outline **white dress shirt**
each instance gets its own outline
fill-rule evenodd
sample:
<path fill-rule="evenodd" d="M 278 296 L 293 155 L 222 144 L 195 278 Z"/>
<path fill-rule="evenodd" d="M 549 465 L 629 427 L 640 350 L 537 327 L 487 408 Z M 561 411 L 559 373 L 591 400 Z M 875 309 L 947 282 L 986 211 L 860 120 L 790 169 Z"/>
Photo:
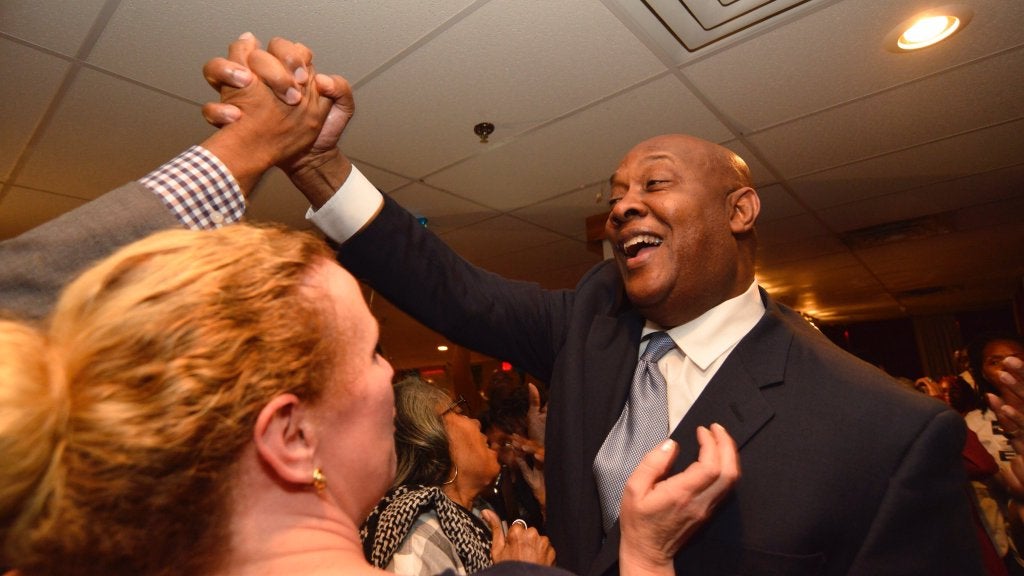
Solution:
<path fill-rule="evenodd" d="M 754 327 L 764 314 L 765 309 L 754 281 L 744 293 L 721 303 L 690 322 L 666 330 L 676 344 L 676 348 L 667 353 L 658 363 L 659 369 L 666 378 L 669 434 L 677 426 L 740 340 Z M 643 330 L 643 334 L 665 329 L 648 321 Z M 646 341 L 641 344 L 641 354 L 646 346 Z"/>
<path fill-rule="evenodd" d="M 323 233 L 336 242 L 341 243 L 352 237 L 376 216 L 383 203 L 383 196 L 354 165 L 350 175 L 332 197 L 318 210 L 309 209 L 306 214 L 306 218 L 319 228 Z"/>

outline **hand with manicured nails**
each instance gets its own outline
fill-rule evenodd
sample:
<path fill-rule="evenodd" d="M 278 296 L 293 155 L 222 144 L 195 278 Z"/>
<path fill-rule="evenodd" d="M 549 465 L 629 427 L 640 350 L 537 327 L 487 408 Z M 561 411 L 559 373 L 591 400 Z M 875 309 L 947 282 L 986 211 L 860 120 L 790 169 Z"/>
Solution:
<path fill-rule="evenodd" d="M 700 448 L 697 460 L 680 473 L 666 477 L 678 451 L 675 441 L 667 440 L 647 454 L 627 481 L 623 495 L 619 520 L 621 535 L 619 554 L 621 574 L 625 576 L 664 574 L 674 574 L 673 558 L 691 536 L 711 515 L 716 506 L 730 490 L 741 474 L 735 443 L 722 426 L 713 423 L 710 428 L 699 427 L 696 433 Z"/>
<path fill-rule="evenodd" d="M 210 85 L 221 94 L 221 102 L 204 104 L 203 114 L 208 122 L 219 127 L 237 124 L 253 113 L 253 109 L 241 106 L 236 95 L 256 85 L 263 86 L 276 96 L 275 103 L 262 102 L 266 108 L 279 110 L 314 108 L 320 113 L 317 124 L 295 132 L 303 137 L 298 146 L 281 146 L 272 163 L 284 170 L 315 207 L 321 206 L 347 178 L 352 165 L 336 146 L 354 111 L 354 101 L 349 83 L 342 76 L 317 74 L 312 66 L 313 54 L 305 45 L 274 37 L 265 52 L 252 34 L 245 33 L 230 45 L 227 58 L 213 58 L 204 65 L 204 75 Z"/>

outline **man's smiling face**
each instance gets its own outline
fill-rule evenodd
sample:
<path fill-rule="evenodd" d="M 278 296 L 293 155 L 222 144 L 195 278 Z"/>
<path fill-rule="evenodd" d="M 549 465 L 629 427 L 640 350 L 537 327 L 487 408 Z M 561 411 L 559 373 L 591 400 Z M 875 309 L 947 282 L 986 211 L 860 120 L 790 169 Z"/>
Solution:
<path fill-rule="evenodd" d="M 716 145 L 689 136 L 669 135 L 654 138 L 637 145 L 623 160 L 611 179 L 610 212 L 606 225 L 606 236 L 610 241 L 631 302 L 649 319 L 664 326 L 674 326 L 692 319 L 721 302 L 744 291 L 752 279 L 752 260 L 748 263 L 740 252 L 734 233 L 751 230 L 753 225 L 737 227 L 734 212 L 739 212 L 736 198 L 747 192 L 757 197 L 744 179 L 736 177 L 731 153 Z M 750 277 L 745 272 L 749 263 Z"/>

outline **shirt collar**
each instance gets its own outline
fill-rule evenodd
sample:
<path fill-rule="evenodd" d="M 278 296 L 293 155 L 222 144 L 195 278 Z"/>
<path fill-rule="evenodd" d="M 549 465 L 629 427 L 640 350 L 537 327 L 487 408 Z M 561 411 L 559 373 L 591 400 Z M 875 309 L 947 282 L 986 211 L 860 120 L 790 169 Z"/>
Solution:
<path fill-rule="evenodd" d="M 668 333 L 686 356 L 704 371 L 716 359 L 732 347 L 755 326 L 764 314 L 765 308 L 757 288 L 756 282 L 752 282 L 745 292 L 719 304 L 690 322 L 668 329 Z M 643 329 L 642 336 L 665 329 L 648 320 Z"/>

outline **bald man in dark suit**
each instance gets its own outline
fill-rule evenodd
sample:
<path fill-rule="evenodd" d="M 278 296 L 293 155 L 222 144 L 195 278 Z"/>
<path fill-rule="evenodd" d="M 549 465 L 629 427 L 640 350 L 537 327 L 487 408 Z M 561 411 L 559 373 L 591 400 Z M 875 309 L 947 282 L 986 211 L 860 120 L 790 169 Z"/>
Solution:
<path fill-rule="evenodd" d="M 467 264 L 390 200 L 382 198 L 379 212 L 349 238 L 338 237 L 342 264 L 414 317 L 463 345 L 514 363 L 550 385 L 547 438 L 548 530 L 561 566 L 586 574 L 615 573 L 619 526 L 602 529 L 602 507 L 593 464 L 627 400 L 644 330 L 667 330 L 685 353 L 681 371 L 698 382 L 680 382 L 669 375 L 668 411 L 678 413 L 670 435 L 683 447 L 677 466 L 683 466 L 697 454 L 692 432 L 698 425 L 722 424 L 737 441 L 744 472 L 732 495 L 675 558 L 679 574 L 981 574 L 981 563 L 970 520 L 960 453 L 965 437 L 963 420 L 938 402 L 903 389 L 882 372 L 837 348 L 793 311 L 777 303 L 754 283 L 755 223 L 760 205 L 743 161 L 720 146 L 687 136 L 665 135 L 642 143 L 629 153 L 612 178 L 612 207 L 606 228 L 616 259 L 599 264 L 570 291 L 545 291 L 534 285 L 506 280 Z M 673 386 L 697 388 L 689 405 L 674 406 Z M 334 222 L 330 202 L 315 217 Z"/>

